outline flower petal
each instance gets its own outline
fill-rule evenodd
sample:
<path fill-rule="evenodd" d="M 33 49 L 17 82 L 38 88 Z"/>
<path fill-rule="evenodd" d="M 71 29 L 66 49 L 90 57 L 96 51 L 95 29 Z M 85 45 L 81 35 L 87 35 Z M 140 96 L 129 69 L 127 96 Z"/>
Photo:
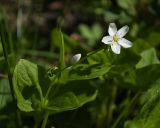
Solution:
<path fill-rule="evenodd" d="M 108 32 L 110 36 L 114 36 L 117 32 L 117 28 L 115 24 L 116 23 L 110 23 L 109 25 Z"/>
<path fill-rule="evenodd" d="M 73 56 L 71 62 L 74 63 L 78 62 L 80 60 L 81 56 L 81 54 L 77 54 Z"/>
<path fill-rule="evenodd" d="M 113 37 L 109 36 L 106 36 L 102 38 L 102 42 L 106 44 L 108 44 L 112 43 Z"/>
<path fill-rule="evenodd" d="M 120 38 L 124 37 L 129 30 L 129 28 L 126 24 L 125 26 L 119 29 L 116 35 Z"/>
<path fill-rule="evenodd" d="M 124 38 L 120 38 L 122 39 L 119 39 L 118 44 L 119 44 L 123 47 L 125 48 L 129 48 L 132 47 L 132 42 L 131 42 L 128 40 Z"/>
<path fill-rule="evenodd" d="M 112 51 L 116 54 L 120 54 L 120 50 L 121 48 L 119 44 L 117 43 L 112 43 L 111 46 Z"/>

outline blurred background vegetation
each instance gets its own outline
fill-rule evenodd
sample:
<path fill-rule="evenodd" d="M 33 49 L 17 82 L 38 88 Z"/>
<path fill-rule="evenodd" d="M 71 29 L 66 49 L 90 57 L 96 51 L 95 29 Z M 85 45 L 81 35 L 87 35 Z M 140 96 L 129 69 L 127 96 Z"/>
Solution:
<path fill-rule="evenodd" d="M 158 58 L 160 57 L 160 0 L 80 0 L 16 0 L 0 0 L 0 23 L 7 28 L 7 45 L 6 43 L 10 64 L 13 69 L 15 65 L 20 58 L 25 58 L 47 66 L 57 65 L 59 56 L 59 44 L 56 43 L 56 34 L 55 29 L 57 26 L 61 28 L 64 34 L 66 55 L 65 60 L 68 65 L 70 64 L 70 58 L 77 53 L 82 53 L 83 57 L 89 52 L 97 49 L 103 46 L 101 42 L 102 37 L 108 34 L 108 27 L 109 23 L 114 22 L 117 24 L 118 28 L 124 25 L 128 25 L 130 28 L 128 39 L 132 41 L 134 45 L 139 44 L 138 50 L 136 50 L 137 54 L 140 54 L 142 50 L 149 48 L 150 46 L 155 47 Z M 49 118 L 48 127 L 54 126 L 57 128 L 89 128 L 93 127 L 102 128 L 110 128 L 117 118 L 119 114 L 131 100 L 131 98 L 136 92 L 121 85 L 118 88 L 113 85 L 107 86 L 101 86 L 107 84 L 105 80 L 100 80 L 90 81 L 95 86 L 99 86 L 100 93 L 95 101 L 84 106 L 77 110 L 54 115 Z M 11 100 L 7 77 L 4 60 L 2 47 L 0 42 L 0 122 L 0 128 L 11 128 L 16 127 L 15 120 L 15 116 L 14 112 L 18 111 L 19 115 L 18 118 L 20 125 L 26 128 L 33 127 L 34 118 L 24 113 L 20 113 L 16 108 L 16 106 Z M 131 112 L 119 119 L 117 128 L 123 127 L 126 120 L 133 119 L 137 113 L 138 105 Z M 107 81 L 109 84 L 113 82 Z"/>

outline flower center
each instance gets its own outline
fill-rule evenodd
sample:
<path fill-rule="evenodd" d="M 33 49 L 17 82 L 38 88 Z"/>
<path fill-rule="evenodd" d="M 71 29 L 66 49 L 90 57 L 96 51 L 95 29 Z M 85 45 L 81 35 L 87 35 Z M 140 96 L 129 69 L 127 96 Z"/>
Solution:
<path fill-rule="evenodd" d="M 113 36 L 113 38 L 114 42 L 118 42 L 119 39 L 118 36 L 114 35 L 116 36 Z"/>

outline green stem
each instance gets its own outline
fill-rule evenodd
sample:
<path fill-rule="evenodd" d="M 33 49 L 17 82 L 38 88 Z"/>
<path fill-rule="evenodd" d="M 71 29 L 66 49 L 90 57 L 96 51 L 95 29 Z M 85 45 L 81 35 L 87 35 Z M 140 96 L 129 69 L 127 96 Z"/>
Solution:
<path fill-rule="evenodd" d="M 63 32 L 62 34 L 61 30 L 59 30 L 60 34 L 61 42 L 60 53 L 60 57 L 59 64 L 60 62 L 59 66 L 60 70 L 64 69 L 65 67 L 64 54 L 65 54 L 64 43 Z"/>
<path fill-rule="evenodd" d="M 104 49 L 105 48 L 99 48 L 101 49 L 97 49 L 97 50 L 87 54 L 86 56 L 81 59 L 76 63 L 71 66 L 71 68 L 72 68 L 78 64 L 82 63 L 83 61 L 87 59 L 87 57 L 91 57 L 89 56 L 93 55 L 98 52 Z M 65 68 L 61 70 L 64 70 L 69 67 L 65 67 Z"/>
<path fill-rule="evenodd" d="M 21 127 L 23 126 L 23 123 L 21 118 L 21 114 L 19 110 L 16 111 L 16 117 L 17 115 L 16 119 L 17 117 L 18 126 Z"/>
<path fill-rule="evenodd" d="M 5 35 L 8 35 L 5 33 L 7 32 L 2 29 L 2 24 L 0 27 L 0 35 L 2 44 L 4 59 L 5 57 L 5 63 L 8 75 L 9 83 L 11 91 L 11 93 L 13 100 L 15 100 L 13 88 L 12 78 L 12 74 L 10 70 L 10 64 L 9 66 L 8 56 L 6 48 L 6 44 Z"/>
<path fill-rule="evenodd" d="M 41 128 L 46 128 L 47 121 L 49 116 L 49 112 L 47 111 L 44 116 L 44 120 L 43 120 Z"/>
<path fill-rule="evenodd" d="M 14 95 L 13 84 L 12 77 L 12 73 L 10 69 L 10 66 L 8 58 L 7 49 L 6 44 L 8 40 L 6 42 L 7 31 L 6 33 L 6 28 L 4 27 L 5 25 L 4 20 L 2 23 L 1 21 L 0 28 L 0 36 L 2 45 L 3 53 L 5 61 L 5 65 L 7 70 L 7 74 L 9 75 L 7 75 L 9 82 L 9 84 L 10 88 L 13 101 L 16 102 L 15 96 Z M 21 121 L 20 123 L 20 117 L 21 119 L 20 115 L 21 114 L 16 111 L 15 113 L 16 117 L 17 126 L 20 128 L 22 123 Z"/>
<path fill-rule="evenodd" d="M 137 99 L 140 95 L 139 91 L 133 98 L 130 103 L 125 107 L 127 108 L 124 108 L 124 109 L 120 115 L 118 117 L 114 123 L 111 128 L 116 128 L 119 123 L 126 114 L 129 114 L 127 113 L 132 106 L 133 106 Z"/>
<path fill-rule="evenodd" d="M 10 52 L 14 54 L 14 48 L 13 44 L 12 33 L 10 29 L 8 33 L 8 39 L 9 37 L 8 41 L 9 39 Z"/>
<path fill-rule="evenodd" d="M 46 101 L 53 86 L 57 81 L 57 77 L 55 77 L 53 81 L 53 83 L 51 83 L 49 87 L 45 96 L 44 101 Z"/>
<path fill-rule="evenodd" d="M 113 112 L 113 106 L 115 102 L 116 95 L 117 89 L 117 87 L 113 85 L 112 94 L 111 95 L 111 99 L 108 110 L 107 123 L 108 128 L 109 127 L 112 120 Z"/>
<path fill-rule="evenodd" d="M 92 55 L 93 55 L 98 52 L 102 50 L 103 48 L 104 50 L 103 46 L 102 48 L 96 50 L 90 53 L 89 53 L 83 58 L 79 61 L 77 62 L 79 63 L 83 62 L 83 61 Z M 76 62 L 76 64 L 77 64 L 77 63 Z"/>

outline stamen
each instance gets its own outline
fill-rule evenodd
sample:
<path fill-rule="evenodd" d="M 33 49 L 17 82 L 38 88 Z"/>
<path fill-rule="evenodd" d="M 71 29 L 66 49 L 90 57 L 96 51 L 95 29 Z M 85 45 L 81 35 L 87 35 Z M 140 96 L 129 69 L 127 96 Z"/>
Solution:
<path fill-rule="evenodd" d="M 113 36 L 113 38 L 114 42 L 118 42 L 119 39 L 118 36 L 114 35 L 116 36 Z"/>

